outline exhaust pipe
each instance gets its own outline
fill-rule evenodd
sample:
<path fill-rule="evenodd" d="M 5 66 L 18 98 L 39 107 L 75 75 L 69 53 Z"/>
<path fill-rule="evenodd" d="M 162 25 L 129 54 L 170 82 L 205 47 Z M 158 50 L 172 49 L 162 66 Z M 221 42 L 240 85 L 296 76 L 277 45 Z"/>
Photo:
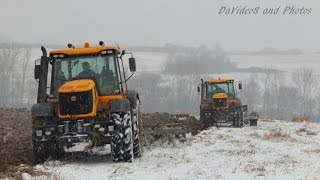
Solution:
<path fill-rule="evenodd" d="M 47 50 L 42 45 L 41 50 L 43 55 L 42 56 L 40 62 L 39 81 L 38 90 L 37 103 L 44 103 L 46 101 L 47 89 L 47 85 L 48 69 L 48 65 L 49 63 L 47 55 Z"/>
<path fill-rule="evenodd" d="M 204 85 L 204 81 L 201 77 L 201 91 L 200 89 L 201 95 L 201 101 L 205 100 L 204 99 L 204 89 L 205 89 Z"/>

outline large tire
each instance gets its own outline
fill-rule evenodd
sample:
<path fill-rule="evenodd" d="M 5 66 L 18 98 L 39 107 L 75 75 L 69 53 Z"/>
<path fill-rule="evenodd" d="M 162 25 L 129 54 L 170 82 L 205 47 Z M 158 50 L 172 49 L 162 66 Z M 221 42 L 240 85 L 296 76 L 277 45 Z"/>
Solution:
<path fill-rule="evenodd" d="M 33 117 L 32 120 L 32 125 L 33 131 L 32 129 L 33 147 L 34 157 L 34 161 L 36 164 L 40 164 L 42 163 L 49 157 L 48 152 L 49 152 L 47 148 L 46 142 L 40 141 L 36 141 L 35 138 L 35 128 L 38 127 L 45 126 L 47 123 L 48 119 L 45 117 Z"/>
<path fill-rule="evenodd" d="M 140 102 L 137 100 L 135 107 L 133 110 L 132 115 L 134 125 L 133 126 L 134 141 L 133 144 L 133 154 L 135 158 L 141 157 L 142 155 L 142 115 L 140 109 Z"/>
<path fill-rule="evenodd" d="M 240 113 L 239 111 L 238 114 L 234 115 L 233 118 L 233 126 L 235 127 L 242 128 L 243 126 L 243 117 L 242 112 Z"/>
<path fill-rule="evenodd" d="M 202 125 L 202 129 L 206 129 L 210 127 L 210 122 L 209 121 L 205 116 L 204 112 L 200 112 L 200 120 Z"/>
<path fill-rule="evenodd" d="M 48 150 L 46 149 L 45 142 L 39 142 L 34 140 L 33 143 L 34 156 L 34 160 L 36 164 L 40 164 L 44 162 L 48 157 L 48 153 L 47 155 Z"/>
<path fill-rule="evenodd" d="M 58 141 L 53 140 L 53 139 L 45 141 L 37 141 L 36 139 L 34 129 L 32 133 L 33 140 L 33 144 L 34 160 L 36 164 L 38 164 L 42 163 L 48 159 L 50 159 L 54 160 L 63 158 L 65 153 L 63 148 L 64 147 L 60 145 Z M 48 121 L 49 120 L 45 117 L 36 117 L 38 118 L 33 118 L 33 122 L 32 120 L 33 125 L 33 129 L 36 127 L 40 127 L 46 125 Z"/>
<path fill-rule="evenodd" d="M 60 142 L 53 140 L 54 141 L 49 141 L 50 143 L 49 147 L 51 148 L 50 154 L 52 159 L 55 160 L 59 160 L 64 158 L 65 156 L 65 152 L 63 147 Z"/>
<path fill-rule="evenodd" d="M 117 162 L 121 161 L 126 162 L 132 162 L 133 154 L 132 136 L 132 132 L 131 117 L 130 112 L 118 112 L 116 113 L 112 113 L 112 119 L 114 123 L 115 128 L 111 140 L 111 153 L 113 161 Z"/>

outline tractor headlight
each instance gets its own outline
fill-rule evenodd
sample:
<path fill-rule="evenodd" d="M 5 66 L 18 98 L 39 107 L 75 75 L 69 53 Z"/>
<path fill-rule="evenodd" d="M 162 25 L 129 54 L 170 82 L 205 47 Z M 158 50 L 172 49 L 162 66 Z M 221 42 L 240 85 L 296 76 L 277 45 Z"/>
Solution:
<path fill-rule="evenodd" d="M 108 126 L 108 131 L 110 132 L 114 131 L 114 126 Z"/>
<path fill-rule="evenodd" d="M 84 123 L 83 126 L 83 131 L 85 132 L 89 132 L 90 130 L 90 125 L 92 124 L 88 123 Z"/>
<path fill-rule="evenodd" d="M 102 128 L 99 128 L 100 133 L 101 132 L 105 131 L 105 128 L 101 127 Z"/>
<path fill-rule="evenodd" d="M 63 133 L 63 131 L 64 125 L 59 125 L 58 127 L 58 131 L 59 133 Z"/>
<path fill-rule="evenodd" d="M 36 136 L 41 137 L 42 135 L 42 130 L 37 130 L 36 132 Z"/>
<path fill-rule="evenodd" d="M 78 120 L 77 125 L 78 133 L 82 133 L 84 128 L 83 129 L 83 124 L 84 120 Z"/>
<path fill-rule="evenodd" d="M 64 124 L 64 132 L 65 134 L 69 133 L 69 121 L 65 121 Z"/>

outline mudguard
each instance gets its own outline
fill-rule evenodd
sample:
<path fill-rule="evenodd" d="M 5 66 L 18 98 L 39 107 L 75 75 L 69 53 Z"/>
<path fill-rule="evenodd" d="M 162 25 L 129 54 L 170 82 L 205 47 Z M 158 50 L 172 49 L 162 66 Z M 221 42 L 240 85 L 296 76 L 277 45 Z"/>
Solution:
<path fill-rule="evenodd" d="M 242 105 L 242 111 L 243 111 L 247 112 L 248 108 L 247 105 Z"/>
<path fill-rule="evenodd" d="M 37 103 L 39 104 L 34 104 L 31 109 L 31 113 L 32 117 L 46 117 L 53 116 L 54 107 L 53 104 L 49 103 Z"/>
<path fill-rule="evenodd" d="M 208 103 L 204 103 L 200 104 L 200 110 L 204 111 L 208 111 L 212 110 L 212 105 Z"/>
<path fill-rule="evenodd" d="M 110 111 L 113 112 L 121 112 L 130 111 L 130 103 L 128 99 L 114 99 L 116 100 L 111 100 L 110 103 Z"/>
<path fill-rule="evenodd" d="M 140 97 L 139 99 L 139 94 L 134 90 L 129 90 L 126 92 L 128 92 L 127 96 L 130 103 L 130 107 L 134 108 L 136 107 L 136 103 L 138 99 L 141 105 Z"/>

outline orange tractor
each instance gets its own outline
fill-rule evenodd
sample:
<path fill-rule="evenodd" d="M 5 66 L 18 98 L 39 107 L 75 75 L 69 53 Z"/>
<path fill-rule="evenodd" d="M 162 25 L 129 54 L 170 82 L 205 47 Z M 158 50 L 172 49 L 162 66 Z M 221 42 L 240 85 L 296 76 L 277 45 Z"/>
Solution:
<path fill-rule="evenodd" d="M 41 47 L 43 55 L 40 60 L 36 60 L 34 75 L 38 82 L 38 89 L 37 104 L 33 105 L 32 110 L 33 125 L 32 132 L 34 150 L 35 162 L 40 163 L 49 158 L 54 159 L 64 156 L 65 152 L 69 149 L 82 143 L 87 144 L 87 147 L 103 146 L 109 143 L 111 148 L 111 155 L 114 161 L 132 162 L 133 157 L 140 157 L 142 152 L 142 121 L 140 109 L 140 98 L 138 93 L 133 90 L 128 90 L 126 83 L 136 70 L 135 59 L 131 53 L 127 53 L 118 46 L 105 45 L 101 40 L 97 46 L 91 46 L 86 42 L 83 47 L 75 48 L 72 44 L 68 44 L 68 48 L 64 49 L 51 51 L 48 56 L 45 48 Z M 126 76 L 123 61 L 123 55 L 130 54 L 129 63 L 129 68 L 132 73 L 129 77 Z"/>
<path fill-rule="evenodd" d="M 204 82 L 201 78 L 201 84 L 198 88 L 198 92 L 201 93 L 200 115 L 200 119 L 202 123 L 203 128 L 207 128 L 214 125 L 225 125 L 229 124 L 235 127 L 243 127 L 247 112 L 247 105 L 242 105 L 241 100 L 237 96 L 235 89 L 234 83 L 234 79 L 225 78 L 227 79 L 217 78 L 219 79 L 213 79 Z M 237 89 L 242 90 L 242 85 L 240 82 Z"/>

